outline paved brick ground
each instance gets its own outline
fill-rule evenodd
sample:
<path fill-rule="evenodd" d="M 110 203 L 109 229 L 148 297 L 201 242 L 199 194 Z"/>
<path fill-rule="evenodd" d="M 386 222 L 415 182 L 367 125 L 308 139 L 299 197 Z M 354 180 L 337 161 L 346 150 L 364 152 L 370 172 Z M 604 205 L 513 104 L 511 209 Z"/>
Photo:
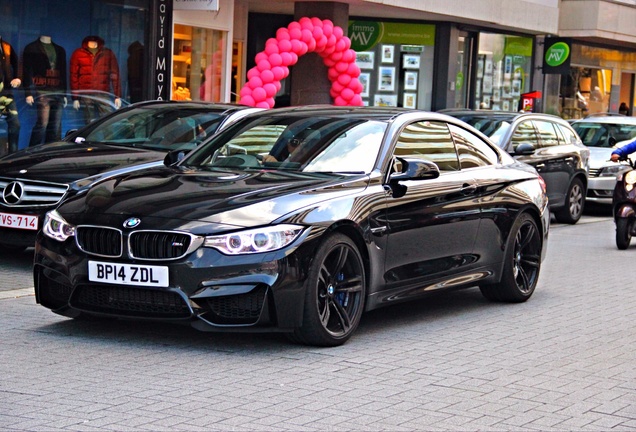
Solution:
<path fill-rule="evenodd" d="M 231 335 L 200 333 L 186 327 L 114 322 L 73 322 L 34 304 L 26 269 L 4 268 L 0 307 L 0 430 L 38 430 L 109 431 L 113 430 L 230 431 L 470 431 L 484 430 L 563 431 L 636 430 L 636 287 L 630 277 L 636 258 L 636 244 L 628 251 L 617 251 L 613 241 L 613 224 L 609 218 L 588 218 L 576 226 L 554 226 L 551 233 L 549 256 L 543 268 L 539 287 L 532 299 L 523 305 L 503 305 L 486 302 L 475 288 L 368 313 L 354 338 L 342 348 L 320 349 L 291 345 L 280 335 Z"/>

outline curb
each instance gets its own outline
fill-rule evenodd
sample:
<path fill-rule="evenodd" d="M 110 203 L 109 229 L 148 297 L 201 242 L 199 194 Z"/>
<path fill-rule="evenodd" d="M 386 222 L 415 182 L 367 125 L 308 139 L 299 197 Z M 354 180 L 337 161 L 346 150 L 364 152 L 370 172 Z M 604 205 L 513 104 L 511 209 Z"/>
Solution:
<path fill-rule="evenodd" d="M 16 290 L 2 291 L 0 293 L 0 300 L 10 299 L 29 296 L 34 296 L 34 289 L 32 286 L 31 288 L 15 289 Z"/>

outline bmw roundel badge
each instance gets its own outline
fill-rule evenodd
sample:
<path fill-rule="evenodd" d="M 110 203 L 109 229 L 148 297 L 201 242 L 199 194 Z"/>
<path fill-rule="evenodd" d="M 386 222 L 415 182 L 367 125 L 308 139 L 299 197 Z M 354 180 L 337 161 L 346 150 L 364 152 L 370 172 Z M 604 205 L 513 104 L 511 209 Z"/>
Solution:
<path fill-rule="evenodd" d="M 124 228 L 134 228 L 138 226 L 141 222 L 140 218 L 132 217 L 128 219 L 123 223 Z"/>

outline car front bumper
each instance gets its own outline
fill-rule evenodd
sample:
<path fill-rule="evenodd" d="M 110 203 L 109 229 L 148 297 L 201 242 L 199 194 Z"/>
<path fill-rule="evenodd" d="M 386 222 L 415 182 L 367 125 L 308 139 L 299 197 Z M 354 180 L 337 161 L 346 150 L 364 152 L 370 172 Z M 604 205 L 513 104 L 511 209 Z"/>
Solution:
<path fill-rule="evenodd" d="M 609 177 L 590 177 L 588 180 L 588 186 L 586 198 L 586 201 L 601 204 L 611 204 L 613 193 L 617 180 L 615 176 Z"/>

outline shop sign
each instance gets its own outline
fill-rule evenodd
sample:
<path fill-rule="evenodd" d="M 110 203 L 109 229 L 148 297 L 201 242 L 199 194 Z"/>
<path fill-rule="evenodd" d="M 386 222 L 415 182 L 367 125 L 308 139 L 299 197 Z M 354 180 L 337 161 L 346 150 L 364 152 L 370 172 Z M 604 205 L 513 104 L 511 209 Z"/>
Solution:
<path fill-rule="evenodd" d="M 571 43 L 570 39 L 556 38 L 545 38 L 545 49 L 543 63 L 543 74 L 568 74 L 570 70 L 571 50 Z"/>
<path fill-rule="evenodd" d="M 388 44 L 398 44 L 418 46 L 433 46 L 435 38 L 435 26 L 430 24 L 415 24 L 392 22 L 358 21 L 350 21 L 348 29 L 348 36 L 351 40 L 351 48 L 356 51 L 367 51 L 371 49 L 379 43 Z"/>
<path fill-rule="evenodd" d="M 174 10 L 197 10 L 218 11 L 219 7 L 218 0 L 174 0 L 173 6 Z"/>
<path fill-rule="evenodd" d="M 167 0 L 157 0 L 156 21 L 154 25 L 155 39 L 155 45 L 152 50 L 153 56 L 154 71 L 153 78 L 153 95 L 155 100 L 168 100 L 170 89 L 170 72 L 167 66 L 169 60 L 171 29 L 172 25 L 171 20 L 172 10 Z"/>

